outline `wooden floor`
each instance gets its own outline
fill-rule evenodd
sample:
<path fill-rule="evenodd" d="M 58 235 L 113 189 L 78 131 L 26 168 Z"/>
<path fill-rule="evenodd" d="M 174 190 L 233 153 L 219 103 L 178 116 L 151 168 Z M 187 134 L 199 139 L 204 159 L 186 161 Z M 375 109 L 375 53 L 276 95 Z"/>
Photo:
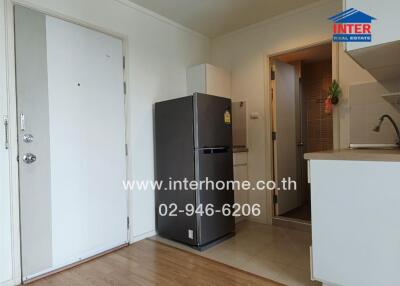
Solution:
<path fill-rule="evenodd" d="M 159 242 L 149 240 L 145 240 L 135 244 L 81 265 L 30 284 L 34 286 L 103 286 L 110 285 L 114 286 L 125 285 L 160 285 L 164 286 L 173 285 L 219 285 L 223 286 L 240 285 L 261 285 L 270 286 L 283 285 L 219 263 L 200 256 L 165 245 Z"/>

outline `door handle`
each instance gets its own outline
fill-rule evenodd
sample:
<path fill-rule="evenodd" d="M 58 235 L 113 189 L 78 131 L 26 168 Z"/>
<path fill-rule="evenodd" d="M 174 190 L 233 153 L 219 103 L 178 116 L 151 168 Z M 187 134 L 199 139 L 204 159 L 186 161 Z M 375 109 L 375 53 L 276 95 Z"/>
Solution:
<path fill-rule="evenodd" d="M 9 123 L 8 125 L 8 120 L 5 116 L 4 118 L 4 122 L 5 136 L 5 149 L 8 150 L 9 148 L 9 140 L 8 127 Z"/>
<path fill-rule="evenodd" d="M 31 164 L 35 162 L 37 158 L 36 155 L 35 155 L 31 153 L 28 153 L 23 156 L 23 161 L 27 164 Z"/>
<path fill-rule="evenodd" d="M 229 147 L 205 147 L 207 148 L 197 149 L 203 154 L 210 154 L 223 153 L 227 153 L 229 151 Z"/>
<path fill-rule="evenodd" d="M 25 131 L 25 116 L 22 112 L 20 115 L 20 127 L 21 131 Z"/>

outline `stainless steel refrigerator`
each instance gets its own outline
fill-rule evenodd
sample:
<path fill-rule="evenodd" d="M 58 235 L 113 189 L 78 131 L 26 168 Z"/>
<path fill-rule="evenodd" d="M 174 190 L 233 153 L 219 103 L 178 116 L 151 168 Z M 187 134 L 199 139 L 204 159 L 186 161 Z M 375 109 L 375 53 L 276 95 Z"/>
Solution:
<path fill-rule="evenodd" d="M 234 190 L 222 189 L 205 190 L 205 186 L 194 190 L 173 189 L 172 181 L 180 181 L 184 180 L 201 182 L 206 180 L 227 182 L 233 180 L 232 136 L 231 119 L 231 100 L 226 98 L 197 93 L 192 96 L 155 103 L 155 162 L 156 180 L 163 183 L 162 187 L 156 190 L 156 224 L 158 234 L 163 237 L 190 245 L 201 250 L 233 235 L 235 230 L 235 221 L 232 215 L 225 216 L 221 211 L 225 204 L 234 205 Z M 197 208 L 200 204 L 204 208 L 211 203 L 215 212 L 212 216 L 196 214 L 190 215 L 185 211 L 188 205 L 192 205 Z M 174 209 L 176 204 L 177 208 L 173 215 L 165 214 L 165 207 L 171 205 Z"/>

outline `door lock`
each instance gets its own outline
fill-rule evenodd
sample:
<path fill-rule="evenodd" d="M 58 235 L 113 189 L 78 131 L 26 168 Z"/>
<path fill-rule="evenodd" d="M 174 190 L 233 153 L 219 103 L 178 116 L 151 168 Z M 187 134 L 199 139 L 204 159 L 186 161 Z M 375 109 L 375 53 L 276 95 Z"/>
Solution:
<path fill-rule="evenodd" d="M 23 139 L 24 142 L 27 143 L 31 143 L 33 142 L 33 138 L 34 138 L 32 134 L 24 134 Z"/>
<path fill-rule="evenodd" d="M 23 156 L 23 161 L 27 164 L 31 164 L 35 162 L 37 158 L 36 155 L 35 155 L 31 153 L 28 153 Z"/>

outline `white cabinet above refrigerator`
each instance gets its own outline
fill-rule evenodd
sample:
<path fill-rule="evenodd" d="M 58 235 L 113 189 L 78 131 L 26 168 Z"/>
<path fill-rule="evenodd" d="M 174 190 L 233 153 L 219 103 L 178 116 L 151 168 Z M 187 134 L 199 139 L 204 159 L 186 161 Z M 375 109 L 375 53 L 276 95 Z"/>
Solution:
<path fill-rule="evenodd" d="M 202 64 L 188 68 L 187 73 L 187 81 L 188 95 L 191 95 L 196 92 L 228 98 L 231 98 L 231 76 L 230 72 L 218 67 L 208 64 Z"/>

